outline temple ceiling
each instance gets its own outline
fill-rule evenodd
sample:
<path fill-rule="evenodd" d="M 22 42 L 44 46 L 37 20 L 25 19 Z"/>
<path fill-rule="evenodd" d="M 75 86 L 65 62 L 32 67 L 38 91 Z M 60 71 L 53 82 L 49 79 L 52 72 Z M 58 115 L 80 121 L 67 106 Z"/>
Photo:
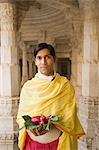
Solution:
<path fill-rule="evenodd" d="M 20 32 L 23 40 L 26 41 L 34 41 L 38 40 L 39 37 L 42 36 L 45 38 L 48 37 L 53 37 L 57 42 L 61 41 L 65 42 L 65 39 L 71 42 L 71 43 L 73 42 L 76 31 L 77 30 L 81 31 L 80 30 L 81 23 L 80 25 L 79 21 L 80 17 L 79 12 L 79 5 L 78 0 L 36 0 L 14 0 L 17 10 L 17 18 L 18 32 Z M 8 0 L 6 0 L 0 0 L 0 2 L 4 2 Z M 78 23 L 78 26 L 74 25 Z M 13 2 L 13 0 L 10 1 Z"/>

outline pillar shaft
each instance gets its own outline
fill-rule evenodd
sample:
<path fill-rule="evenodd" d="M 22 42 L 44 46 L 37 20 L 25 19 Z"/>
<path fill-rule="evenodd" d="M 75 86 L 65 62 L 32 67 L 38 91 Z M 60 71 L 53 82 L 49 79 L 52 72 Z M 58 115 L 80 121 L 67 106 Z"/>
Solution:
<path fill-rule="evenodd" d="M 80 107 L 80 112 L 86 133 L 86 144 L 85 148 L 83 147 L 84 150 L 90 150 L 97 149 L 99 146 L 97 148 L 96 137 L 96 131 L 98 128 L 97 124 L 98 122 L 97 118 L 96 120 L 96 114 L 97 112 L 95 106 L 95 102 L 99 101 L 98 100 L 98 91 L 99 93 L 98 85 L 97 81 L 98 81 L 98 43 L 97 26 L 97 17 L 96 12 L 97 8 L 96 1 L 90 0 L 92 1 L 86 1 L 88 0 L 84 1 L 84 35 L 83 50 L 83 54 L 82 73 L 82 99 L 81 99 L 79 107 Z"/>
<path fill-rule="evenodd" d="M 1 84 L 0 103 L 0 150 L 15 150 L 15 146 L 16 146 L 15 142 L 16 138 L 15 139 L 16 121 L 16 115 L 18 106 L 19 92 L 19 77 L 18 70 L 19 72 L 18 59 L 18 55 L 16 41 L 16 9 L 14 3 L 2 3 L 0 4 L 1 12 L 1 54 L 1 68 L 0 72 L 1 80 Z"/>
<path fill-rule="evenodd" d="M 22 85 L 28 80 L 28 76 L 27 67 L 27 52 L 25 48 L 22 52 L 23 52 L 22 55 L 23 55 L 22 58 Z"/>
<path fill-rule="evenodd" d="M 29 61 L 29 78 L 30 80 L 33 76 L 33 68 L 32 61 Z"/>
<path fill-rule="evenodd" d="M 72 76 L 71 76 L 73 84 L 75 87 L 76 89 L 77 85 L 77 77 L 78 79 L 77 74 L 77 55 L 78 51 L 74 49 L 72 51 Z"/>
<path fill-rule="evenodd" d="M 97 92 L 98 87 L 97 89 L 98 66 L 97 67 L 98 61 L 98 42 L 97 27 L 97 23 L 98 19 L 97 21 L 96 10 L 97 10 L 96 7 L 95 2 L 91 0 L 91 3 L 90 1 L 88 6 L 88 2 L 84 7 L 84 13 L 85 11 L 84 21 L 84 43 L 83 60 L 83 78 L 81 79 L 85 79 L 83 81 L 82 89 L 82 93 L 84 96 L 88 96 L 97 97 L 98 91 Z"/>

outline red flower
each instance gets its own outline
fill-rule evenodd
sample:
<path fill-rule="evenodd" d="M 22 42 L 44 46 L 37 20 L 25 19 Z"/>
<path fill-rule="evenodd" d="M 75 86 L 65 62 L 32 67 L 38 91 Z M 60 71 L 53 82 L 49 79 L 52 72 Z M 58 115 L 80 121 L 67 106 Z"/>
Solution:
<path fill-rule="evenodd" d="M 31 117 L 29 115 L 25 115 L 21 117 L 23 118 L 25 122 L 24 121 L 24 125 L 20 130 L 24 127 L 27 129 L 31 130 L 31 131 L 36 128 L 41 128 L 42 126 L 44 130 L 49 130 L 51 124 L 56 124 L 54 123 L 60 120 L 60 117 L 56 116 L 58 115 L 54 116 L 56 115 L 52 116 L 54 115 L 45 116 L 43 115 L 39 116 L 35 116 Z"/>
<path fill-rule="evenodd" d="M 40 122 L 43 123 L 47 123 L 49 118 L 50 117 L 42 116 L 40 118 Z"/>
<path fill-rule="evenodd" d="M 32 122 L 35 123 L 47 123 L 49 118 L 50 117 L 42 116 L 36 116 L 32 117 Z"/>
<path fill-rule="evenodd" d="M 41 123 L 39 122 L 41 122 L 40 119 L 41 116 L 36 116 L 32 117 L 32 122 L 36 123 L 35 122 Z"/>

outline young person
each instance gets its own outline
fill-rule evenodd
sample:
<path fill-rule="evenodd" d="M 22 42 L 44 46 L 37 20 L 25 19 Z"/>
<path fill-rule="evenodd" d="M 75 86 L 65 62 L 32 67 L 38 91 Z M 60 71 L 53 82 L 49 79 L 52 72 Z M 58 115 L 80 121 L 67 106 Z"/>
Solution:
<path fill-rule="evenodd" d="M 84 135 L 84 131 L 81 125 L 77 116 L 77 110 L 76 105 L 75 92 L 73 87 L 70 82 L 66 77 L 62 76 L 59 75 L 55 70 L 55 51 L 53 46 L 49 44 L 45 43 L 40 43 L 34 50 L 35 64 L 37 67 L 38 71 L 35 76 L 30 80 L 27 81 L 24 85 L 21 92 L 19 108 L 17 118 L 17 124 L 18 122 L 20 128 L 24 125 L 24 121 L 22 118 L 23 115 L 37 116 L 42 114 L 46 116 L 51 115 L 55 115 L 62 116 L 62 119 L 55 125 L 51 126 L 50 130 L 48 131 L 44 130 L 34 129 L 33 132 L 24 128 L 19 132 L 19 146 L 20 150 L 77 150 L 77 139 Z"/>

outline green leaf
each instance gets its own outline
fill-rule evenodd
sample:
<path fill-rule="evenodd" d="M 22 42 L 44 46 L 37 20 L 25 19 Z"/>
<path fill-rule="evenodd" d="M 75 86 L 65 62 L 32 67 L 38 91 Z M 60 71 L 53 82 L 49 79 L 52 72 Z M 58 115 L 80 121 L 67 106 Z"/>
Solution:
<path fill-rule="evenodd" d="M 21 117 L 26 121 L 31 121 L 31 117 L 27 115 L 25 115 Z"/>
<path fill-rule="evenodd" d="M 28 121 L 24 123 L 25 127 L 32 125 L 33 125 L 32 122 Z"/>
<path fill-rule="evenodd" d="M 51 121 L 55 122 L 59 120 L 58 116 L 52 116 L 51 119 Z"/>
<path fill-rule="evenodd" d="M 27 121 L 26 120 L 24 124 L 26 129 L 31 129 L 31 130 L 37 127 L 38 125 L 34 123 L 30 120 Z"/>
<path fill-rule="evenodd" d="M 46 128 L 47 131 L 48 129 L 49 131 L 50 127 L 51 122 L 49 118 Z"/>
<path fill-rule="evenodd" d="M 31 131 L 36 128 L 37 128 L 37 125 L 31 125 L 26 128 L 30 130 L 31 130 Z"/>
<path fill-rule="evenodd" d="M 47 125 L 49 123 L 44 123 L 43 125 L 43 129 L 45 129 L 46 131 Z"/>
<path fill-rule="evenodd" d="M 17 129 L 18 132 L 24 128 L 26 126 L 22 126 L 22 127 Z"/>

